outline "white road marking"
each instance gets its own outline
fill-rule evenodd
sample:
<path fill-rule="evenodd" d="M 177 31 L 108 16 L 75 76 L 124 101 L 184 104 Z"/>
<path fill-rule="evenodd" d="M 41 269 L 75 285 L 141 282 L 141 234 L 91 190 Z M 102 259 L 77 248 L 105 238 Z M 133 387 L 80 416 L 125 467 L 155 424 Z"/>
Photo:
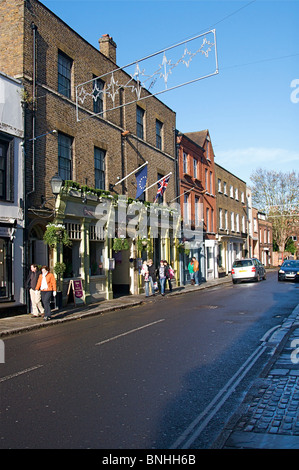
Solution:
<path fill-rule="evenodd" d="M 98 343 L 95 344 L 97 345 L 101 345 L 109 342 L 119 338 L 130 334 L 138 331 L 156 324 L 161 322 L 165 321 L 165 319 L 161 319 L 161 320 L 156 321 L 145 325 L 134 329 L 123 333 L 121 334 L 110 338 L 102 341 Z"/>
<path fill-rule="evenodd" d="M 8 376 L 0 378 L 0 383 L 11 379 L 26 373 L 30 372 L 39 368 L 43 367 L 42 365 L 38 365 L 30 368 L 28 368 L 24 370 L 17 372 Z"/>
<path fill-rule="evenodd" d="M 238 385 L 244 377 L 249 371 L 257 360 L 265 350 L 265 345 L 264 343 L 258 347 L 252 354 L 242 365 L 215 397 L 205 409 L 188 427 L 169 449 L 188 449 L 199 436 L 209 423 L 214 416 L 223 405 L 228 398 L 235 390 Z"/>

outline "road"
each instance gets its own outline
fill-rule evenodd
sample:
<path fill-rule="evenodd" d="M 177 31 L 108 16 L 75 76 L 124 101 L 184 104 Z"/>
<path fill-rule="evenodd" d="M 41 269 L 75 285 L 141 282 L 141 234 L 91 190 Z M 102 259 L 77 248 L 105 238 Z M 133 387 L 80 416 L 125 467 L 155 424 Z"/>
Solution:
<path fill-rule="evenodd" d="M 225 286 L 172 297 L 157 297 L 141 306 L 118 311 L 95 317 L 65 323 L 7 338 L 5 342 L 5 364 L 0 364 L 0 448 L 87 448 L 110 449 L 163 449 L 208 448 L 243 398 L 246 390 L 269 358 L 269 351 L 261 346 L 261 338 L 271 329 L 282 323 L 299 302 L 299 285 L 277 282 L 277 273 L 269 273 L 266 281 Z"/>

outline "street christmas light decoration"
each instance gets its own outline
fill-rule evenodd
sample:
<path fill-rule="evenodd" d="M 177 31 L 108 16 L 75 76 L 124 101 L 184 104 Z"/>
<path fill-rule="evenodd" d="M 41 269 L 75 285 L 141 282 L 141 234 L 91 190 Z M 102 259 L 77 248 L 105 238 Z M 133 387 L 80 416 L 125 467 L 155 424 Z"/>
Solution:
<path fill-rule="evenodd" d="M 164 49 L 100 76 L 76 86 L 76 110 L 77 122 L 87 118 L 80 118 L 79 111 L 82 107 L 92 109 L 92 103 L 105 96 L 110 99 L 111 107 L 107 104 L 107 108 L 98 113 L 90 112 L 89 116 L 98 116 L 104 113 L 160 94 L 198 81 L 218 74 L 218 66 L 216 34 L 214 29 Z M 116 106 L 116 99 L 120 91 L 127 89 L 131 92 L 132 99 Z M 181 67 L 188 69 L 188 80 L 184 81 L 180 72 Z M 203 58 L 198 68 L 195 64 L 198 57 Z M 101 80 L 105 82 L 105 87 L 97 87 Z M 150 93 L 142 95 L 142 89 L 147 89 Z M 129 75 L 128 81 L 124 78 Z M 118 73 L 123 70 L 125 74 Z"/>

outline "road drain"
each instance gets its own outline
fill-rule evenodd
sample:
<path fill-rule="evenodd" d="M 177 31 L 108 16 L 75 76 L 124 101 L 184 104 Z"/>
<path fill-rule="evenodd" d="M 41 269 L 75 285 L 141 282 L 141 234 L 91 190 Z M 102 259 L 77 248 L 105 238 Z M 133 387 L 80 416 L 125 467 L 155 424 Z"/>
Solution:
<path fill-rule="evenodd" d="M 220 306 L 214 305 L 199 305 L 194 308 L 196 309 L 216 309 Z"/>

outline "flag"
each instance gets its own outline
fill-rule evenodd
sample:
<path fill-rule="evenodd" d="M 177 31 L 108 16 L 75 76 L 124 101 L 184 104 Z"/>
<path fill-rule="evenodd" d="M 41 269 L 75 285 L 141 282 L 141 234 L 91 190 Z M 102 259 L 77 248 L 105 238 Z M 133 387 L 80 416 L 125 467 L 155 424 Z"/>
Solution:
<path fill-rule="evenodd" d="M 137 187 L 136 194 L 136 199 L 137 199 L 141 196 L 145 189 L 147 181 L 147 165 L 146 165 L 143 167 L 135 174 L 136 178 L 136 183 Z"/>
<path fill-rule="evenodd" d="M 158 183 L 158 190 L 156 196 L 154 200 L 154 202 L 157 202 L 158 198 L 163 196 L 164 193 L 166 189 L 171 175 L 165 177 L 159 182 Z"/>

